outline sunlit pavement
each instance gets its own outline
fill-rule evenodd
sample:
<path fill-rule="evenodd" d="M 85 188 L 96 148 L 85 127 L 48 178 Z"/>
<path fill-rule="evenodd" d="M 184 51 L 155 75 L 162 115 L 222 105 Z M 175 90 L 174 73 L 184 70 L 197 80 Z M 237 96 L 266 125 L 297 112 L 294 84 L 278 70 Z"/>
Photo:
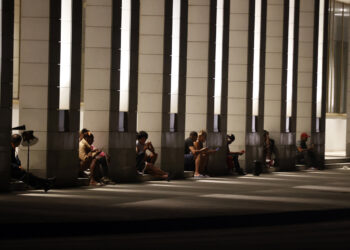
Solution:
<path fill-rule="evenodd" d="M 342 169 L 334 169 L 323 171 L 279 172 L 257 176 L 247 175 L 242 177 L 232 176 L 198 179 L 163 181 L 155 181 L 139 184 L 126 184 L 108 185 L 101 187 L 83 187 L 71 189 L 54 189 L 46 193 L 40 190 L 32 190 L 0 195 L 0 214 L 1 238 L 7 242 L 9 248 L 14 239 L 30 239 L 33 244 L 40 238 L 61 237 L 61 242 L 64 237 L 74 236 L 79 237 L 89 236 L 98 241 L 112 241 L 106 235 L 118 235 L 120 241 L 126 240 L 134 233 L 148 233 L 153 234 L 152 238 L 159 243 L 163 241 L 155 238 L 155 234 L 190 235 L 185 231 L 197 232 L 204 229 L 207 234 L 211 230 L 227 232 L 244 229 L 247 233 L 257 227 L 289 227 L 296 224 L 310 225 L 315 231 L 314 223 L 339 223 L 343 223 L 345 229 L 349 230 L 350 212 L 350 170 Z M 241 240 L 249 235 L 242 235 Z M 326 234 L 323 230 L 319 235 Z M 335 226 L 333 232 L 338 231 Z M 30 230 L 34 227 L 39 229 Z"/>

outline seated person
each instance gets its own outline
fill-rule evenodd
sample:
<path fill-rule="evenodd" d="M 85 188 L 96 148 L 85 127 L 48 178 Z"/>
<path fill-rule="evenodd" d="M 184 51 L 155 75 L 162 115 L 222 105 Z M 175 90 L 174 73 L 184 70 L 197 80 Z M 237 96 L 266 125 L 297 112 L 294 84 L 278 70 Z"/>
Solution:
<path fill-rule="evenodd" d="M 184 170 L 189 171 L 195 171 L 195 159 L 200 152 L 203 152 L 207 150 L 207 148 L 203 148 L 200 150 L 196 150 L 194 147 L 194 143 L 197 140 L 198 136 L 197 132 L 193 131 L 191 133 L 190 131 L 190 136 L 185 140 L 184 153 Z M 199 163 L 200 162 L 196 163 L 199 164 Z"/>
<path fill-rule="evenodd" d="M 20 144 L 22 140 L 22 139 L 21 135 L 17 134 L 13 134 L 11 138 L 11 177 L 22 181 L 26 184 L 35 188 L 45 189 L 44 190 L 46 193 L 53 185 L 54 180 L 55 182 L 55 178 L 45 179 L 36 176 L 28 172 L 27 172 L 22 168 L 20 159 L 16 153 L 16 149 Z"/>
<path fill-rule="evenodd" d="M 195 156 L 195 169 L 194 178 L 198 178 L 209 177 L 207 169 L 209 157 L 209 155 L 214 153 L 217 151 L 215 150 L 211 150 L 206 147 L 203 146 L 206 141 L 207 136 L 207 132 L 203 130 L 201 130 L 198 135 L 197 141 L 194 144 L 194 149 L 200 152 Z"/>
<path fill-rule="evenodd" d="M 233 169 L 234 167 L 238 175 L 246 175 L 240 166 L 238 159 L 239 156 L 244 154 L 246 152 L 243 150 L 239 152 L 231 152 L 229 146 L 229 145 L 235 141 L 235 137 L 232 133 L 231 135 L 227 135 L 227 164 L 228 168 L 231 173 L 233 172 Z"/>
<path fill-rule="evenodd" d="M 109 176 L 108 171 L 110 163 L 110 158 L 108 154 L 102 151 L 96 157 L 98 165 L 97 164 L 97 168 L 95 171 L 95 179 L 98 178 L 102 183 L 107 184 L 116 184 L 107 176 Z M 85 134 L 88 134 L 89 138 L 92 142 L 93 144 L 94 140 L 94 137 L 90 130 L 84 128 L 80 131 L 79 138 L 79 142 L 83 139 Z M 80 171 L 80 176 L 83 177 L 88 176 L 82 171 Z M 90 144 L 92 150 L 97 150 L 97 148 L 92 144 Z"/>
<path fill-rule="evenodd" d="M 148 134 L 144 131 L 140 131 L 137 135 L 136 146 L 136 167 L 139 172 L 149 174 L 158 178 L 167 179 L 169 174 L 165 172 L 159 168 L 155 166 L 154 165 L 157 159 L 158 154 L 156 153 L 152 144 L 150 141 L 146 142 L 148 138 Z M 149 154 L 147 154 L 147 151 L 149 151 Z"/>
<path fill-rule="evenodd" d="M 269 132 L 265 130 L 264 129 L 263 136 L 263 152 L 265 164 L 268 167 L 278 166 L 277 158 L 277 153 L 275 145 L 275 141 L 269 137 Z"/>
<path fill-rule="evenodd" d="M 80 168 L 80 172 L 83 172 L 90 168 L 90 185 L 101 185 L 101 183 L 99 183 L 95 180 L 96 172 L 96 168 L 98 164 L 97 160 L 97 156 L 101 153 L 101 151 L 97 149 L 93 149 L 92 145 L 93 141 L 93 137 L 91 133 L 92 132 L 88 132 L 84 134 L 83 138 L 79 143 L 79 150 Z"/>
<path fill-rule="evenodd" d="M 297 154 L 296 159 L 300 164 L 303 160 L 307 167 L 308 168 L 312 169 L 315 168 L 320 168 L 320 164 L 319 159 L 317 152 L 314 151 L 314 146 L 313 144 L 309 145 L 308 146 L 307 141 L 310 136 L 307 133 L 303 132 L 300 137 L 300 141 L 298 141 L 297 150 Z"/>
<path fill-rule="evenodd" d="M 95 172 L 96 175 L 100 181 L 101 182 L 105 184 L 115 184 L 109 177 L 109 168 L 110 158 L 106 153 L 101 150 L 97 148 L 93 145 L 94 139 L 94 135 L 89 131 L 88 130 L 89 136 L 89 143 L 91 146 L 92 151 L 100 152 L 100 153 L 96 155 L 97 165 L 99 167 Z"/>
<path fill-rule="evenodd" d="M 83 128 L 79 133 L 79 142 L 83 139 L 85 134 L 91 131 L 85 128 Z"/>

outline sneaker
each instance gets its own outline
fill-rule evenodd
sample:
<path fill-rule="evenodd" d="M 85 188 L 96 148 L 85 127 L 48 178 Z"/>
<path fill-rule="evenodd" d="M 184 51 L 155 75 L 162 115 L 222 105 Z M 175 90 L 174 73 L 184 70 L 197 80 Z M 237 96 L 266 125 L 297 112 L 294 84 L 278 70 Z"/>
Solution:
<path fill-rule="evenodd" d="M 52 188 L 51 187 L 48 181 L 46 181 L 43 185 L 44 192 L 47 193 L 48 190 Z"/>
<path fill-rule="evenodd" d="M 102 177 L 101 180 L 101 182 L 107 185 L 108 184 L 115 184 L 112 180 L 107 177 Z"/>
<path fill-rule="evenodd" d="M 228 170 L 228 175 L 234 175 L 234 171 L 231 169 Z"/>
<path fill-rule="evenodd" d="M 46 179 L 44 185 L 43 183 L 43 188 L 45 192 L 46 193 L 49 189 L 53 189 L 51 188 L 53 187 L 56 180 L 56 177 L 50 177 L 52 178 L 48 178 Z"/>
<path fill-rule="evenodd" d="M 194 175 L 194 177 L 192 178 L 196 179 L 207 178 L 203 175 L 201 174 L 199 175 Z"/>
<path fill-rule="evenodd" d="M 239 171 L 238 174 L 239 176 L 243 176 L 247 174 L 243 171 Z"/>
<path fill-rule="evenodd" d="M 89 185 L 92 186 L 103 186 L 104 184 L 103 183 L 94 181 L 90 181 Z"/>

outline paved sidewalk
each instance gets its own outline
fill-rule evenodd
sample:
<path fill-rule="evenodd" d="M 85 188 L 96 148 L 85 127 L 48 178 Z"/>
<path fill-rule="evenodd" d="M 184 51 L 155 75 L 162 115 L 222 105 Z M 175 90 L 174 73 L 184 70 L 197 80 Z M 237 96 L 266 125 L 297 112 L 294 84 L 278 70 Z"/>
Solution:
<path fill-rule="evenodd" d="M 167 231 L 183 229 L 224 228 L 248 226 L 287 224 L 350 219 L 350 171 L 339 169 L 320 171 L 278 172 L 256 176 L 249 175 L 242 177 L 234 176 L 198 179 L 177 180 L 168 182 L 164 181 L 155 181 L 138 184 L 125 184 L 109 185 L 101 187 L 85 187 L 70 189 L 55 189 L 45 193 L 40 190 L 35 190 L 5 194 L 0 194 L 0 219 L 1 237 L 29 237 L 72 234 L 83 235 L 103 233 L 122 233 L 142 231 Z M 31 226 L 41 228 L 40 230 L 30 230 Z M 91 231 L 90 227 L 96 228 Z M 58 229 L 64 227 L 63 231 Z"/>

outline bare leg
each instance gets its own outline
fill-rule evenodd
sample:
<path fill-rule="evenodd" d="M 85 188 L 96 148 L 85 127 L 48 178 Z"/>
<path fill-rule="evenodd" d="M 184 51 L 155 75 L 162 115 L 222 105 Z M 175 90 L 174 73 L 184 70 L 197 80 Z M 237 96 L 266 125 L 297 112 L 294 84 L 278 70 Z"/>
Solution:
<path fill-rule="evenodd" d="M 149 163 L 148 163 L 146 167 L 146 172 L 150 174 L 155 177 L 159 178 L 163 178 L 164 179 L 168 178 L 168 173 L 167 173 L 159 168 L 154 166 L 153 164 Z"/>
<path fill-rule="evenodd" d="M 149 162 L 153 164 L 155 164 L 156 160 L 157 160 L 158 154 L 156 153 L 151 153 L 149 156 Z"/>
<path fill-rule="evenodd" d="M 207 165 L 208 167 L 209 156 L 207 154 L 203 154 L 203 165 L 201 167 L 200 171 L 203 175 L 206 174 L 207 174 Z"/>
<path fill-rule="evenodd" d="M 196 159 L 195 160 L 195 171 L 194 176 L 198 176 L 200 175 L 199 172 L 201 161 L 200 155 L 197 155 Z"/>
<path fill-rule="evenodd" d="M 90 168 L 90 185 L 96 185 L 97 183 L 94 178 L 96 163 L 97 165 L 97 161 L 98 160 L 94 159 L 91 161 Z"/>
<path fill-rule="evenodd" d="M 199 176 L 201 174 L 205 174 L 205 172 L 208 162 L 208 155 L 206 154 L 200 154 L 196 157 L 195 164 L 195 171 L 194 175 L 197 176 Z"/>

